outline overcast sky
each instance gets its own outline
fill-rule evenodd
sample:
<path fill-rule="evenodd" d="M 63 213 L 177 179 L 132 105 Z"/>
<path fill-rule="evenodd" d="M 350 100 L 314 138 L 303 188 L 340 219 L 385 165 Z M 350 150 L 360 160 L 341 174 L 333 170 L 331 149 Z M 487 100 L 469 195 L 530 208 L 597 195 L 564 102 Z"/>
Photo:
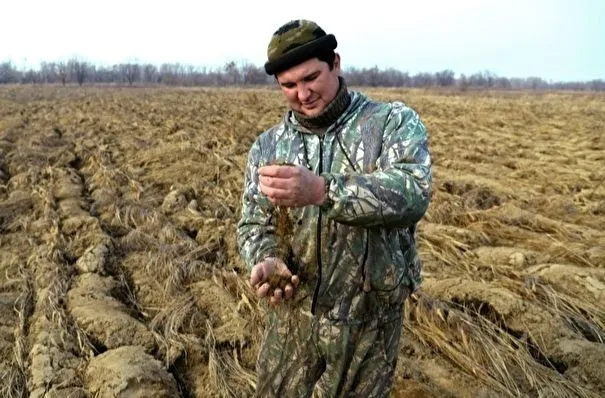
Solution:
<path fill-rule="evenodd" d="M 156 63 L 175 62 L 199 66 L 217 66 L 229 61 L 248 61 L 260 66 L 265 62 L 266 48 L 272 33 L 282 24 L 292 19 L 303 18 L 314 20 L 329 33 L 335 34 L 344 67 L 392 67 L 412 73 L 451 69 L 458 75 L 490 70 L 500 76 L 513 77 L 539 76 L 549 81 L 605 79 L 605 22 L 605 0 L 427 0 L 405 1 L 368 0 L 339 1 L 317 0 L 286 1 L 172 0 L 168 1 L 108 0 L 89 1 L 79 0 L 5 0 L 0 7 L 0 61 L 10 60 L 18 67 L 38 67 L 40 61 L 64 60 L 76 55 L 98 65 L 132 61 Z"/>

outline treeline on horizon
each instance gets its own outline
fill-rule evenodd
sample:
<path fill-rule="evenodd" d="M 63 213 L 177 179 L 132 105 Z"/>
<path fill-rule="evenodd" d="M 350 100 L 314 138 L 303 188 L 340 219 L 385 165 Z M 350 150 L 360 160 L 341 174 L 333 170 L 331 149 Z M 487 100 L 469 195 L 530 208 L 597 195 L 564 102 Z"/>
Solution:
<path fill-rule="evenodd" d="M 76 58 L 67 61 L 51 62 L 41 62 L 38 68 L 19 69 L 10 61 L 0 62 L 0 84 L 119 84 L 130 85 L 207 86 L 213 87 L 274 85 L 274 77 L 266 75 L 263 68 L 247 62 L 241 63 L 229 62 L 220 67 L 195 66 L 178 63 L 165 63 L 158 66 L 148 63 L 124 63 L 107 66 L 98 65 Z M 605 91 L 605 80 L 548 82 L 540 77 L 510 78 L 498 76 L 490 71 L 479 72 L 469 75 L 461 74 L 457 77 L 454 71 L 447 69 L 433 73 L 428 72 L 412 74 L 391 68 L 380 69 L 376 66 L 371 68 L 360 68 L 354 67 L 344 68 L 342 74 L 349 86 L 384 87 L 456 87 L 460 89 L 477 88 L 512 90 L 560 90 Z"/>

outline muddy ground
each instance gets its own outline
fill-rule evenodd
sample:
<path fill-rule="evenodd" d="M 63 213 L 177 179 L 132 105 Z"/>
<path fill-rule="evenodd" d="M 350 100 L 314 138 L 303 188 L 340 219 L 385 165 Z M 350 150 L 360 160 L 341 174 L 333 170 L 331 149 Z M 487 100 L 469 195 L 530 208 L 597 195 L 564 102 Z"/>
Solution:
<path fill-rule="evenodd" d="M 234 240 L 246 153 L 254 137 L 280 119 L 284 106 L 275 90 L 239 90 L 43 87 L 0 87 L 0 397 L 250 397 L 255 384 L 254 366 L 262 325 L 263 307 L 252 295 Z M 514 93 L 365 90 L 378 99 L 401 99 L 421 113 L 429 131 L 434 162 L 434 198 L 418 232 L 424 279 L 423 288 L 408 301 L 394 397 L 605 397 L 605 95 L 583 93 Z"/>

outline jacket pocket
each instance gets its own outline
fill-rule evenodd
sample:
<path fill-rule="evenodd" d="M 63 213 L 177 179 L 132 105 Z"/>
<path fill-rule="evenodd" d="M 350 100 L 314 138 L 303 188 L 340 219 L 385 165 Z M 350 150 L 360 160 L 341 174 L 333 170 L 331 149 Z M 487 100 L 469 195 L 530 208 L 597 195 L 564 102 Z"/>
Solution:
<path fill-rule="evenodd" d="M 396 230 L 392 230 L 375 233 L 370 233 L 368 237 L 366 263 L 364 267 L 366 271 L 365 277 L 368 278 L 370 290 L 379 293 L 395 293 L 405 280 L 407 268 L 406 255 L 410 246 L 410 242 L 409 237 Z"/>

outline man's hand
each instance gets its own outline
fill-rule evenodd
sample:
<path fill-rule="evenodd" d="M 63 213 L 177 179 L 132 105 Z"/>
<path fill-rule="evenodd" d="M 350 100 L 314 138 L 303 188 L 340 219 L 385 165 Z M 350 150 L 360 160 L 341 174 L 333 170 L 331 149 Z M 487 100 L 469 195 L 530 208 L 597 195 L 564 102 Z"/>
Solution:
<path fill-rule="evenodd" d="M 324 181 L 323 177 L 318 176 L 306 168 L 299 166 L 285 166 L 273 165 L 259 168 L 260 189 L 269 199 L 275 206 L 302 207 L 308 205 L 320 205 L 325 201 Z"/>
<path fill-rule="evenodd" d="M 269 279 L 274 279 L 278 280 L 282 279 L 289 280 L 284 289 L 277 287 L 269 298 L 271 304 L 278 305 L 284 299 L 290 299 L 293 295 L 295 289 L 299 282 L 299 277 L 292 274 L 283 261 L 277 258 L 271 257 L 255 265 L 251 270 L 250 283 L 256 290 L 258 297 L 267 297 L 270 290 L 273 286 L 269 283 Z"/>

